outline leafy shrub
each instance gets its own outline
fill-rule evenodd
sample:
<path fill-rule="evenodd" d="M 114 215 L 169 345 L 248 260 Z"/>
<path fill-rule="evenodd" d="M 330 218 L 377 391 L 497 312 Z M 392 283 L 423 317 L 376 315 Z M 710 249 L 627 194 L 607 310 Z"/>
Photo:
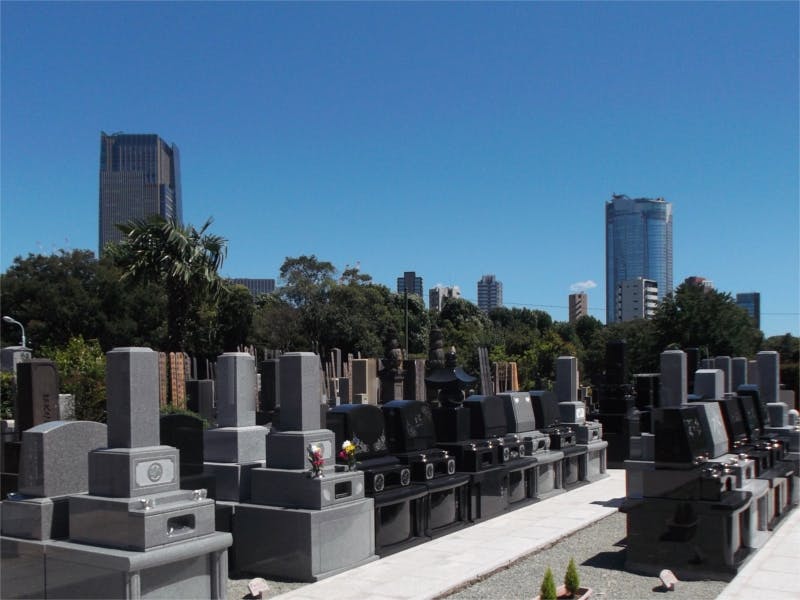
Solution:
<path fill-rule="evenodd" d="M 540 589 L 540 596 L 542 600 L 557 600 L 557 592 L 552 570 L 548 567 L 545 573 Z"/>
<path fill-rule="evenodd" d="M 106 390 L 105 379 L 106 361 L 105 356 L 97 340 L 86 341 L 79 335 L 70 339 L 64 348 L 45 348 L 43 354 L 55 362 L 60 377 L 60 392 L 73 394 L 75 399 L 75 419 L 106 422 Z"/>
<path fill-rule="evenodd" d="M 14 374 L 10 372 L 2 372 L 0 375 L 0 418 L 5 419 L 10 419 L 14 418 L 13 412 L 14 408 L 14 403 L 16 395 L 16 384 Z"/>
<path fill-rule="evenodd" d="M 564 583 L 567 590 L 573 596 L 577 594 L 580 586 L 580 581 L 574 558 L 571 558 L 566 571 L 564 579 Z"/>

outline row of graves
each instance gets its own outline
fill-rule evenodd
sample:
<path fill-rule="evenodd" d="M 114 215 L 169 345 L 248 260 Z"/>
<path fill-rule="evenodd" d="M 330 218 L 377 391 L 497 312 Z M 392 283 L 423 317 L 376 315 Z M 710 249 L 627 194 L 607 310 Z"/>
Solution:
<path fill-rule="evenodd" d="M 708 579 L 731 580 L 751 555 L 760 548 L 800 499 L 800 424 L 792 393 L 779 388 L 779 355 L 775 352 L 759 352 L 748 375 L 747 361 L 720 357 L 696 364 L 701 368 L 690 371 L 693 353 L 669 349 L 660 355 L 660 373 L 635 377 L 635 391 L 621 383 L 608 383 L 600 390 L 598 419 L 609 427 L 609 457 L 621 458 L 626 472 L 626 499 L 621 509 L 627 517 L 627 570 L 657 575 L 666 566 L 682 579 Z M 624 362 L 624 346 L 616 344 L 608 348 L 608 373 Z"/>
<path fill-rule="evenodd" d="M 190 401 L 214 405 L 214 426 L 204 430 L 202 420 L 185 414 L 159 415 L 159 355 L 147 348 L 118 348 L 107 354 L 107 424 L 62 420 L 47 421 L 24 430 L 19 440 L 3 443 L 19 452 L 16 487 L 0 505 L 0 541 L 3 565 L 0 578 L 4 598 L 89 598 L 192 597 L 224 598 L 228 572 L 312 582 L 606 476 L 606 446 L 599 423 L 587 421 L 585 406 L 578 398 L 577 360 L 572 357 L 559 357 L 556 392 L 513 392 L 485 395 L 470 393 L 476 380 L 458 366 L 454 350 L 431 368 L 424 382 L 434 402 L 385 397 L 381 404 L 341 404 L 330 408 L 323 393 L 319 357 L 312 353 L 290 353 L 272 360 L 274 378 L 261 369 L 262 395 L 274 393 L 271 424 L 256 424 L 257 372 L 254 357 L 247 353 L 227 353 L 218 357 L 213 384 L 198 381 L 188 393 Z M 401 395 L 399 364 L 384 363 L 395 383 L 391 396 Z M 17 370 L 22 389 L 27 375 L 24 367 Z"/>

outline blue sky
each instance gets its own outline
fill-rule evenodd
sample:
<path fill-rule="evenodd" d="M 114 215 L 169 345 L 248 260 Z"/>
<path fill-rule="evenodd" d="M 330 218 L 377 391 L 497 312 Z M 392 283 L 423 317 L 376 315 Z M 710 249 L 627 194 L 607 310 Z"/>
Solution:
<path fill-rule="evenodd" d="M 800 332 L 798 3 L 189 3 L 5 3 L 1 4 L 0 268 L 5 271 L 16 256 L 65 248 L 97 249 L 99 135 L 105 132 L 156 133 L 181 148 L 184 221 L 198 225 L 213 216 L 212 231 L 230 240 L 223 274 L 234 277 L 276 277 L 285 257 L 313 253 L 342 269 L 355 264 L 391 289 L 404 270 L 416 270 L 427 288 L 439 283 L 458 285 L 474 301 L 480 275 L 493 272 L 503 283 L 505 305 L 540 308 L 565 321 L 571 284 L 589 281 L 590 314 L 604 320 L 604 205 L 613 193 L 664 198 L 674 204 L 674 284 L 691 275 L 705 276 L 726 292 L 762 292 L 762 328 L 767 335 Z"/>

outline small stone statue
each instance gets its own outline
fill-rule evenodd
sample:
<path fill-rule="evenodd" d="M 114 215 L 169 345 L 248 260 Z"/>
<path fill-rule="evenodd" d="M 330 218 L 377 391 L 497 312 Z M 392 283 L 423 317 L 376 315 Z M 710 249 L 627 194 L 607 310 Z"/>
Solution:
<path fill-rule="evenodd" d="M 383 364 L 384 366 L 384 372 L 392 374 L 396 376 L 402 375 L 404 371 L 403 366 L 404 355 L 396 336 L 395 332 L 390 332 L 387 339 Z"/>
<path fill-rule="evenodd" d="M 433 328 L 430 332 L 430 342 L 429 357 L 426 365 L 429 371 L 445 367 L 446 364 L 444 348 L 444 343 L 443 334 L 441 330 L 437 328 Z"/>

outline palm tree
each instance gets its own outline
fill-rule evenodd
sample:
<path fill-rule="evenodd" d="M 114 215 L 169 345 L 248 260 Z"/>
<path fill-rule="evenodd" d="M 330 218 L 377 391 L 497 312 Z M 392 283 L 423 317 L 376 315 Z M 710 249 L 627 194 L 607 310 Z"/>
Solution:
<path fill-rule="evenodd" d="M 226 255 L 226 239 L 206 232 L 213 221 L 210 217 L 199 230 L 190 225 L 182 226 L 173 220 L 168 220 L 158 215 L 116 226 L 126 236 L 121 243 L 109 247 L 108 251 L 114 260 L 124 270 L 123 279 L 133 279 L 163 285 L 167 296 L 168 351 L 181 351 L 185 349 L 187 330 L 192 312 L 204 301 L 217 302 L 226 287 L 218 273 Z"/>

